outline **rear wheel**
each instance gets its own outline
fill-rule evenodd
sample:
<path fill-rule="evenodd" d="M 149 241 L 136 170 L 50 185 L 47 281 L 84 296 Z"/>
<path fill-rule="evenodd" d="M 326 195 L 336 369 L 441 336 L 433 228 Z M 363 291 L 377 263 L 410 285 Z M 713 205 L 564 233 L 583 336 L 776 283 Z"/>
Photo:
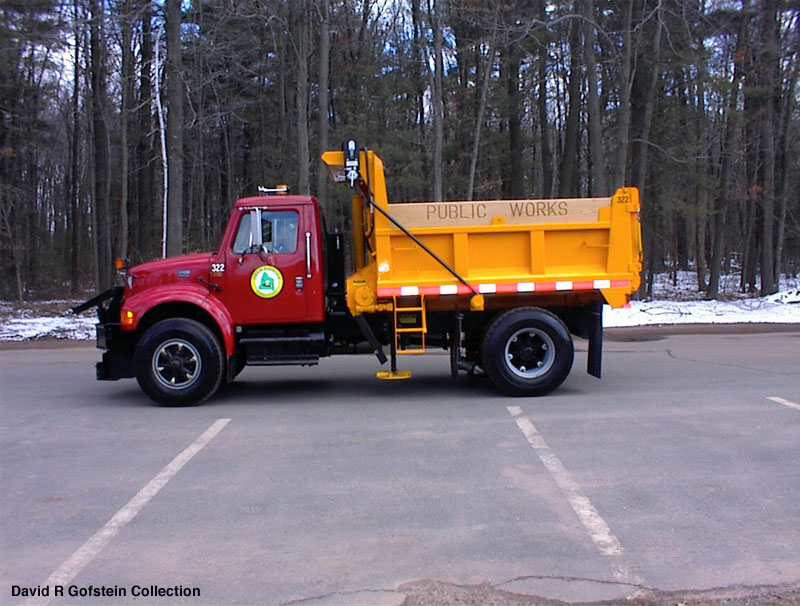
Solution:
<path fill-rule="evenodd" d="M 224 361 L 222 350 L 217 338 L 205 325 L 193 320 L 182 318 L 162 320 L 147 330 L 137 345 L 134 360 L 137 381 L 145 393 L 157 403 L 167 406 L 184 406 L 201 404 L 217 390 L 223 377 Z"/>
<path fill-rule="evenodd" d="M 504 393 L 516 396 L 540 396 L 552 391 L 562 383 L 570 372 L 574 355 L 572 339 L 566 326 L 557 316 L 543 309 L 530 307 L 511 309 L 497 316 L 485 330 L 482 345 L 483 367 L 493 384 Z"/>

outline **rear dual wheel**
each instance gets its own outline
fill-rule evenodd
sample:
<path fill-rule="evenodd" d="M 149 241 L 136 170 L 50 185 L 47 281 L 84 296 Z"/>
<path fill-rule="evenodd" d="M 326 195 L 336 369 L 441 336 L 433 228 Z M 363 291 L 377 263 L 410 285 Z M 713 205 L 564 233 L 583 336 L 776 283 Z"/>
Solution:
<path fill-rule="evenodd" d="M 510 310 L 498 315 L 485 330 L 482 343 L 483 367 L 493 384 L 502 392 L 516 396 L 536 396 L 545 395 L 559 386 L 570 372 L 574 356 L 573 343 L 567 327 L 557 316 L 543 309 L 532 307 L 524 307 Z"/>
<path fill-rule="evenodd" d="M 157 403 L 167 406 L 181 406 L 198 405 L 210 397 L 220 385 L 224 372 L 224 359 L 220 343 L 212 331 L 200 322 L 184 318 L 175 318 L 162 321 L 147 329 L 137 345 L 134 360 L 136 378 L 143 391 Z"/>

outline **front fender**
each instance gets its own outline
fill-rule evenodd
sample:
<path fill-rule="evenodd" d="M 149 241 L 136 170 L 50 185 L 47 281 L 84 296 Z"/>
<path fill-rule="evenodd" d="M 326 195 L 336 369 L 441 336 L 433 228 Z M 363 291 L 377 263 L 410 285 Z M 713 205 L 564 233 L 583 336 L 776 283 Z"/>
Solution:
<path fill-rule="evenodd" d="M 161 306 L 170 305 L 187 305 L 197 307 L 208 315 L 215 324 L 223 339 L 226 354 L 229 358 L 234 353 L 235 343 L 232 318 L 227 308 L 209 294 L 208 290 L 204 287 L 189 284 L 181 285 L 170 284 L 160 287 L 151 288 L 124 299 L 120 313 L 121 328 L 125 331 L 134 331 L 138 329 L 143 318 L 149 313 L 155 311 Z"/>

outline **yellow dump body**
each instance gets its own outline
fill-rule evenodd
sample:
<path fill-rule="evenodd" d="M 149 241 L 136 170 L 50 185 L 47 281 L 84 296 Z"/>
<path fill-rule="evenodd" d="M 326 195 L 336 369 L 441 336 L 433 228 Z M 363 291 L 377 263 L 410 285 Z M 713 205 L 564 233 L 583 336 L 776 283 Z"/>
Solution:
<path fill-rule="evenodd" d="M 355 271 L 347 280 L 348 305 L 352 314 L 393 310 L 396 297 L 424 295 L 428 309 L 469 309 L 471 300 L 473 309 L 522 305 L 579 305 L 602 299 L 614 307 L 623 306 L 640 285 L 641 251 L 638 189 L 624 187 L 608 198 L 450 202 L 388 203 L 382 162 L 375 153 L 361 151 L 360 167 L 363 184 L 353 199 Z M 341 181 L 342 152 L 328 152 L 322 156 L 335 180 Z M 371 195 L 374 202 L 439 258 L 440 262 L 379 211 L 373 210 L 364 198 Z"/>

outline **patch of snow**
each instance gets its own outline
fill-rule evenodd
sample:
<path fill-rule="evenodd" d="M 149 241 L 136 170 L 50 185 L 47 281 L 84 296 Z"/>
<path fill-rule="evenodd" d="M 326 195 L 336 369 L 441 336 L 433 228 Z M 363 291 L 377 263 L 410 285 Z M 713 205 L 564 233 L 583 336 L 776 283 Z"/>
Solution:
<path fill-rule="evenodd" d="M 800 323 L 800 304 L 800 290 L 800 279 L 782 276 L 780 284 L 781 292 L 764 297 L 752 297 L 739 292 L 739 276 L 735 274 L 721 276 L 720 285 L 721 300 L 702 300 L 703 293 L 698 289 L 696 272 L 679 271 L 674 274 L 660 274 L 655 277 L 653 285 L 653 300 L 631 301 L 629 308 L 612 309 L 609 305 L 604 306 L 603 321 L 605 327 L 622 327 L 670 324 Z"/>
<path fill-rule="evenodd" d="M 0 301 L 0 341 L 21 341 L 44 338 L 83 340 L 93 340 L 95 336 L 95 326 L 97 322 L 97 314 L 95 308 L 80 315 L 66 315 L 70 308 L 83 302 L 79 300 L 56 299 L 29 303 L 22 307 L 8 301 Z"/>
<path fill-rule="evenodd" d="M 780 301 L 775 294 L 770 297 L 725 301 L 632 301 L 629 308 L 612 309 L 608 305 L 604 306 L 603 321 L 605 327 L 622 327 L 664 324 L 725 324 L 748 323 L 800 323 L 800 304 L 795 305 L 791 303 L 800 303 L 800 293 L 795 300 Z"/>
<path fill-rule="evenodd" d="M 97 322 L 95 318 L 76 316 L 70 317 L 44 317 L 12 318 L 4 320 L 0 326 L 0 340 L 7 341 L 22 341 L 43 338 L 49 338 L 83 340 L 93 340 L 95 336 L 95 326 Z"/>

